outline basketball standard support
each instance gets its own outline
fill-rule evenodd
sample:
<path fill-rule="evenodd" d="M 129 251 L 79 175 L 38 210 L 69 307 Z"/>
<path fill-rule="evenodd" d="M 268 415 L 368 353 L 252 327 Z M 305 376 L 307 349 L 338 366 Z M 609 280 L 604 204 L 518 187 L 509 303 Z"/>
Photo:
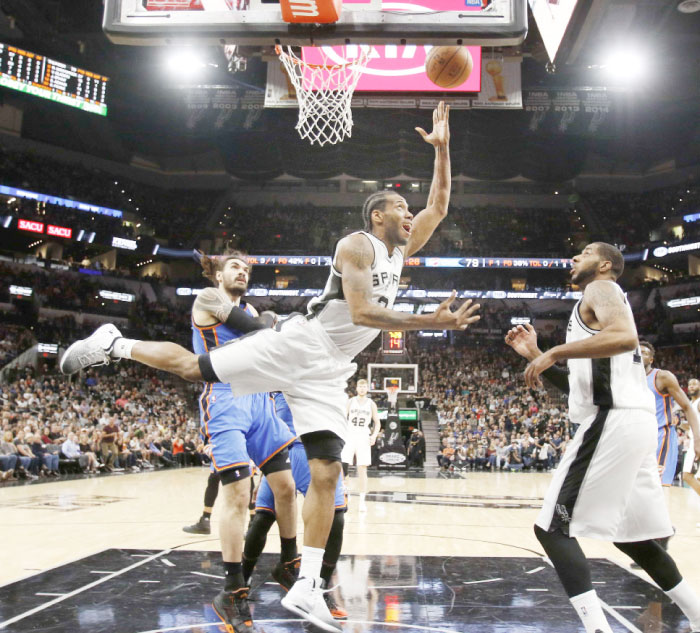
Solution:
<path fill-rule="evenodd" d="M 361 44 L 388 44 L 405 45 L 424 44 L 447 45 L 516 46 L 522 43 L 527 33 L 527 0 L 494 0 L 482 8 L 464 0 L 414 0 L 398 2 L 383 0 L 344 2 L 342 13 L 334 23 L 289 24 L 284 22 L 279 4 L 252 0 L 242 10 L 146 10 L 142 0 L 104 0 L 103 30 L 113 43 L 131 45 L 191 45 L 195 44 L 218 45 L 232 44 L 258 46 L 285 45 L 291 46 Z M 312 4 L 312 0 L 295 0 L 297 6 Z"/>
<path fill-rule="evenodd" d="M 340 18 L 342 6 L 342 0 L 280 0 L 281 15 L 284 23 L 307 24 L 328 24 L 337 22 Z"/>

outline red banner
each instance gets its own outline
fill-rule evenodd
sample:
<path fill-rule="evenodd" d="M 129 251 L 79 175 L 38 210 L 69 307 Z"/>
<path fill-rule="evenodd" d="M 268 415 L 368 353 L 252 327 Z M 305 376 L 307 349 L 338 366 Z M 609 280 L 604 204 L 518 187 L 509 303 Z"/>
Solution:
<path fill-rule="evenodd" d="M 43 233 L 44 229 L 44 224 L 40 222 L 27 220 L 19 218 L 18 221 L 18 229 L 31 232 L 39 233 Z"/>
<path fill-rule="evenodd" d="M 72 229 L 70 228 L 53 225 L 47 225 L 47 234 L 49 235 L 66 238 L 72 238 Z"/>

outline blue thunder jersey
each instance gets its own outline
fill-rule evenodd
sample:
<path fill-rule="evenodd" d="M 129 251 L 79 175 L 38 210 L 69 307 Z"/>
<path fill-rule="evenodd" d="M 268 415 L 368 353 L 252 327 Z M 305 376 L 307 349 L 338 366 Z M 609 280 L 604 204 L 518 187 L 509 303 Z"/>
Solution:
<path fill-rule="evenodd" d="M 662 484 L 669 486 L 673 484 L 678 458 L 678 437 L 676 429 L 672 424 L 673 417 L 672 408 L 672 396 L 661 394 L 657 389 L 655 380 L 659 369 L 654 369 L 647 376 L 647 384 L 655 399 L 655 407 L 658 429 L 657 460 L 659 467 Z"/>
<path fill-rule="evenodd" d="M 655 398 L 655 409 L 658 428 L 671 427 L 672 418 L 672 399 L 670 395 L 663 395 L 658 390 L 655 382 L 658 369 L 653 369 L 647 376 L 647 383 L 650 390 L 653 394 Z"/>
<path fill-rule="evenodd" d="M 290 447 L 289 453 L 293 478 L 297 489 L 303 496 L 307 493 L 311 477 L 306 454 L 301 442 L 298 438 Z M 263 476 L 256 499 L 256 511 L 275 513 L 274 496 L 266 478 Z M 292 434 L 296 435 L 292 414 L 282 392 L 274 392 L 270 395 L 274 401 L 276 415 L 288 426 Z M 341 472 L 336 486 L 334 503 L 336 511 L 344 511 L 348 508 L 344 490 L 343 477 Z"/>
<path fill-rule="evenodd" d="M 197 326 L 192 318 L 192 343 L 194 354 L 206 354 L 216 347 L 243 336 L 245 333 L 239 330 L 233 329 L 222 323 L 203 327 Z M 223 383 L 212 383 L 205 386 L 211 390 L 226 390 L 230 391 L 230 385 Z M 252 307 L 248 304 L 242 301 L 239 307 L 252 317 L 257 316 Z"/>
<path fill-rule="evenodd" d="M 291 411 L 286 400 L 281 392 L 277 391 L 272 393 L 271 396 L 274 402 L 275 413 L 287 426 L 292 434 L 292 435 L 297 436 Z M 293 443 L 301 445 L 301 441 L 298 439 Z"/>

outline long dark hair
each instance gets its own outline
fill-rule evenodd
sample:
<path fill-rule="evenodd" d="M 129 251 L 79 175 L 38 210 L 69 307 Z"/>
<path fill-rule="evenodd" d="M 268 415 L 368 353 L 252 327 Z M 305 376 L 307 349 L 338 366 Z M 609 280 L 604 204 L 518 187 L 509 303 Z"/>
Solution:
<path fill-rule="evenodd" d="M 209 280 L 215 285 L 217 285 L 216 276 L 217 272 L 222 271 L 227 261 L 231 259 L 239 259 L 247 263 L 249 258 L 244 252 L 234 249 L 227 249 L 220 255 L 206 255 L 200 252 L 199 262 L 202 268 L 202 275 Z"/>

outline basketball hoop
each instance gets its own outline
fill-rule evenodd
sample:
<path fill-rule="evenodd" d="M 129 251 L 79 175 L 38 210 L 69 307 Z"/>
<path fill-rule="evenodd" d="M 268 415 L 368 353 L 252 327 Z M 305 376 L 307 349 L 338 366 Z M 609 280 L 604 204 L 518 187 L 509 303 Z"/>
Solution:
<path fill-rule="evenodd" d="M 277 45 L 275 49 L 287 72 L 294 86 L 299 106 L 299 114 L 296 128 L 301 138 L 307 138 L 312 145 L 317 142 L 322 147 L 325 143 L 335 144 L 351 136 L 353 123 L 351 105 L 352 97 L 360 77 L 369 60 L 369 51 L 361 47 L 359 56 L 342 64 L 334 64 L 322 47 L 318 49 L 324 64 L 311 64 L 306 62 L 293 52 L 292 48 Z"/>
<path fill-rule="evenodd" d="M 397 400 L 399 391 L 399 386 L 387 386 L 386 390 L 388 401 L 391 408 L 395 408 L 397 404 Z"/>

